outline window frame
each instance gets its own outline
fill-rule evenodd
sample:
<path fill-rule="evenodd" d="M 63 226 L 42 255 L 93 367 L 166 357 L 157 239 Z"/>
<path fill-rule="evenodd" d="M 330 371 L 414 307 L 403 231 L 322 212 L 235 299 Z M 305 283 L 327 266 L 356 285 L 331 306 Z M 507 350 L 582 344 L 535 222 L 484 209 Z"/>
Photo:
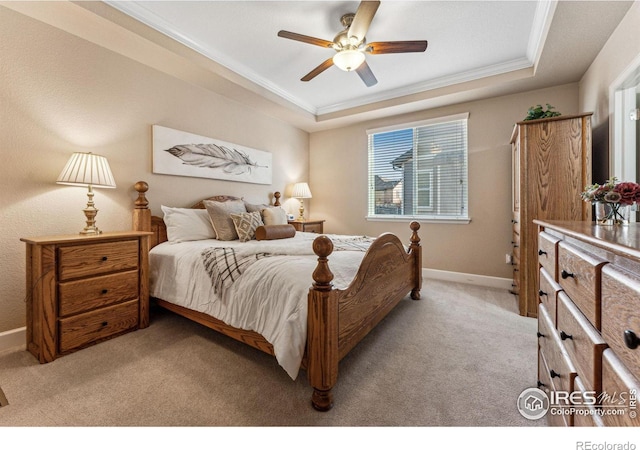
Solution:
<path fill-rule="evenodd" d="M 367 129 L 367 149 L 368 169 L 367 180 L 368 200 L 366 221 L 373 221 L 409 222 L 415 220 L 423 222 L 462 224 L 467 224 L 471 222 L 469 207 L 469 161 L 468 124 L 469 112 L 446 116 L 383 127 Z M 413 139 L 415 143 L 416 128 L 450 122 L 466 120 L 465 165 L 465 194 L 466 202 L 465 215 L 456 216 L 436 215 L 427 213 L 411 214 L 372 214 L 371 210 L 375 210 L 375 190 L 371 187 L 375 185 L 373 180 L 376 175 L 373 170 L 374 162 L 372 156 L 372 147 L 370 143 L 373 135 L 381 133 L 413 129 Z M 413 169 L 413 193 L 414 211 L 418 210 L 418 169 Z M 431 186 L 429 190 L 430 208 L 435 209 L 433 194 L 433 167 L 430 171 Z M 414 157 L 417 157 L 417 151 L 414 144 Z M 403 212 L 405 206 L 403 201 Z"/>

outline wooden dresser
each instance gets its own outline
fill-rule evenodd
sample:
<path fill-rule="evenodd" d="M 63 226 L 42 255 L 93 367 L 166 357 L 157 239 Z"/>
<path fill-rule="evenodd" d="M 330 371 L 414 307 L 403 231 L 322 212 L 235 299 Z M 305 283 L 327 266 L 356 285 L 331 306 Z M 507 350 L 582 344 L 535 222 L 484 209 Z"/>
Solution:
<path fill-rule="evenodd" d="M 89 236 L 78 235 L 52 236 L 21 239 L 26 245 L 27 329 L 27 349 L 42 363 L 50 362 L 60 356 L 123 333 L 148 326 L 149 322 L 148 265 L 149 232 L 115 232 Z"/>
<path fill-rule="evenodd" d="M 591 220 L 591 206 L 581 200 L 580 194 L 591 182 L 591 113 L 519 122 L 515 125 L 511 139 L 512 153 L 512 221 L 513 225 L 512 242 L 513 287 L 511 292 L 518 297 L 520 315 L 531 317 L 537 317 L 537 279 L 538 275 L 537 260 L 537 227 L 533 224 L 533 219 L 576 220 Z"/>
<path fill-rule="evenodd" d="M 593 222 L 547 221 L 536 220 L 539 229 L 538 240 L 539 259 L 538 372 L 539 387 L 549 391 L 575 392 L 575 398 L 584 400 L 577 411 L 564 410 L 565 414 L 546 414 L 552 425 L 580 426 L 640 426 L 640 405 L 636 404 L 636 393 L 640 393 L 640 278 L 640 224 L 625 226 L 596 226 Z"/>

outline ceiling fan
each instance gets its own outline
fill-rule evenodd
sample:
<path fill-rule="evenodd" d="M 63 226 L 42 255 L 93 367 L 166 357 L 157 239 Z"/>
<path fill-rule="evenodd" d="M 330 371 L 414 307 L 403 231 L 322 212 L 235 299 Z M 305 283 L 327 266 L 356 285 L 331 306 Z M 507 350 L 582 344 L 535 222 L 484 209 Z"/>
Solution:
<path fill-rule="evenodd" d="M 377 80 L 366 61 L 366 54 L 380 54 L 418 52 L 424 52 L 427 47 L 427 41 L 395 41 L 367 43 L 365 38 L 366 34 L 380 4 L 380 1 L 361 1 L 356 12 L 345 14 L 341 17 L 341 23 L 345 28 L 336 35 L 332 41 L 317 38 L 282 30 L 278 32 L 278 36 L 310 44 L 333 49 L 337 52 L 332 58 L 327 59 L 302 78 L 301 81 L 309 81 L 333 65 L 345 71 L 355 71 L 368 87 L 375 85 Z"/>

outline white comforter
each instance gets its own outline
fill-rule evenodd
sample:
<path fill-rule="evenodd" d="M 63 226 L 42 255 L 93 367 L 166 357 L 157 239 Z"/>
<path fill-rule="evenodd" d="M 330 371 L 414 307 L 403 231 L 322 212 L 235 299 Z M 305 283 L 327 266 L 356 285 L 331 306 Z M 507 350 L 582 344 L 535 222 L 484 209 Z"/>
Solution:
<path fill-rule="evenodd" d="M 208 314 L 234 327 L 258 332 L 273 346 L 276 359 L 292 379 L 296 379 L 305 348 L 307 328 L 307 301 L 309 289 L 313 281 L 312 274 L 317 265 L 317 258 L 312 249 L 312 243 L 318 234 L 299 232 L 293 238 L 269 241 L 253 241 L 249 242 L 206 240 L 178 243 L 163 243 L 153 248 L 150 253 L 150 293 L 154 297 Z M 203 261 L 202 252 L 213 247 L 232 247 L 245 254 L 250 245 L 255 252 L 264 252 L 270 256 L 252 262 L 237 280 L 217 292 Z M 350 250 L 349 242 L 358 240 L 358 246 L 367 248 L 372 240 L 353 236 L 328 235 L 334 243 L 335 250 L 329 257 L 329 266 L 334 275 L 333 284 L 338 289 L 345 289 L 353 279 L 364 255 L 364 251 Z"/>

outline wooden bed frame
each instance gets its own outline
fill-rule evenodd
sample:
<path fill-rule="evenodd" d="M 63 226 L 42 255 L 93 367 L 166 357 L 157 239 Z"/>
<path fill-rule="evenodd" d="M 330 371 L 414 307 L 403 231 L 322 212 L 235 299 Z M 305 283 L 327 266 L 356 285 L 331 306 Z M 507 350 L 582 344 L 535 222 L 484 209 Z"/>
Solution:
<path fill-rule="evenodd" d="M 331 282 L 333 277 L 327 260 L 333 250 L 333 244 L 327 236 L 321 235 L 314 240 L 313 249 L 318 257 L 318 261 L 308 295 L 308 325 L 306 350 L 301 367 L 306 370 L 309 382 L 313 389 L 312 406 L 319 411 L 328 411 L 333 405 L 332 390 L 337 381 L 339 361 L 404 298 L 410 293 L 412 299 L 419 300 L 422 281 L 422 251 L 418 234 L 419 222 L 410 222 L 412 232 L 408 252 L 397 236 L 385 232 L 374 241 L 365 255 L 353 281 L 347 289 L 342 290 L 334 289 Z M 156 298 L 158 305 L 274 356 L 273 347 L 257 332 L 234 328 L 215 318 Z M 166 227 L 162 218 L 151 215 L 146 196 L 148 184 L 142 180 L 133 186 L 138 193 L 133 214 L 133 230 L 153 232 L 149 248 L 167 240 Z M 237 198 L 228 196 L 215 196 L 210 200 L 225 201 Z M 279 206 L 280 193 L 276 192 L 274 206 Z M 203 200 L 191 208 L 204 208 Z"/>

